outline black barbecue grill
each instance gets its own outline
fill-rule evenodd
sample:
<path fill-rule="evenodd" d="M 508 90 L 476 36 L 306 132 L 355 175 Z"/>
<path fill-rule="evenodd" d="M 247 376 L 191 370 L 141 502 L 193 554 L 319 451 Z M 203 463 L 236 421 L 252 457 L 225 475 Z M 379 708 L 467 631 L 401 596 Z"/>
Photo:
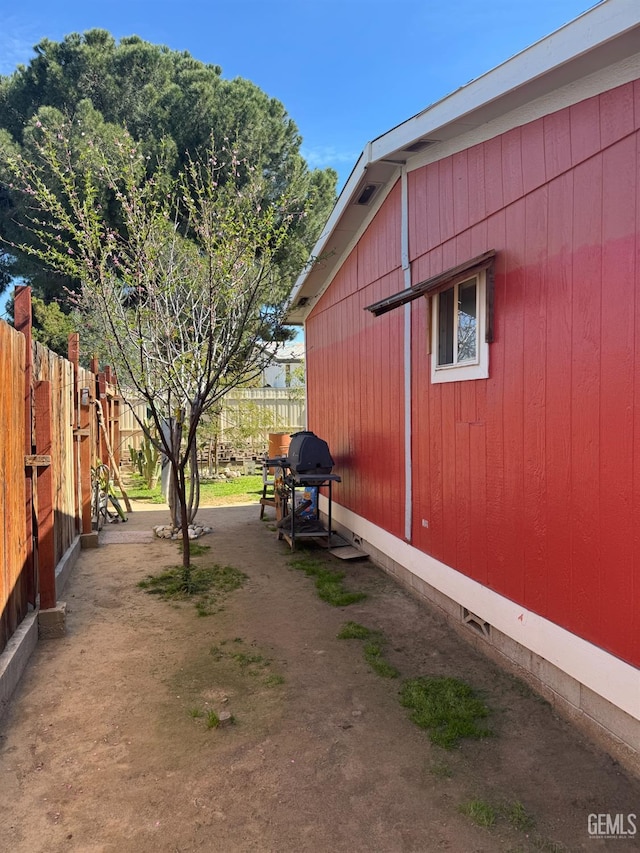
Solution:
<path fill-rule="evenodd" d="M 266 460 L 265 465 L 282 469 L 282 476 L 285 492 L 284 499 L 285 513 L 278 523 L 281 532 L 279 535 L 285 537 L 293 550 L 296 538 L 307 537 L 315 538 L 326 537 L 330 544 L 332 515 L 332 483 L 342 481 L 339 476 L 332 473 L 334 463 L 326 441 L 320 438 L 310 431 L 300 431 L 291 435 L 288 455 Z M 313 508 L 313 497 L 309 500 L 296 500 L 296 489 L 300 499 L 300 490 L 309 494 L 315 494 L 315 504 L 317 508 L 317 491 L 322 487 L 328 487 L 328 527 L 324 527 L 319 519 L 317 511 L 310 513 Z"/>
<path fill-rule="evenodd" d="M 328 443 L 309 431 L 301 431 L 292 434 L 287 457 L 287 464 L 292 476 L 298 480 L 302 480 L 310 475 L 326 476 L 331 474 L 334 463 L 329 451 Z"/>

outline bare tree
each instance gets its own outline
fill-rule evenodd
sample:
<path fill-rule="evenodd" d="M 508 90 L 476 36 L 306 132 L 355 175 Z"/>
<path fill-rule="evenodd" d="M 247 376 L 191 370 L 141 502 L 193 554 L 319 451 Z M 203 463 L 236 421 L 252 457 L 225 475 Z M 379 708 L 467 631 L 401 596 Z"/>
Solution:
<path fill-rule="evenodd" d="M 215 407 L 226 392 L 260 373 L 273 354 L 273 342 L 282 326 L 286 286 L 277 280 L 277 260 L 297 219 L 306 213 L 289 192 L 266 186 L 263 176 L 227 144 L 217 152 L 212 144 L 203 160 L 190 160 L 175 182 L 164 177 L 164 186 L 148 175 L 145 154 L 124 129 L 118 131 L 107 154 L 87 139 L 83 152 L 72 151 L 68 124 L 34 128 L 35 156 L 8 155 L 5 162 L 12 175 L 12 186 L 26 196 L 30 240 L 18 248 L 82 284 L 77 299 L 77 317 L 82 330 L 92 335 L 103 357 L 115 368 L 122 391 L 145 401 L 155 431 L 139 426 L 169 459 L 176 496 L 170 504 L 173 524 L 182 528 L 185 579 L 190 567 L 188 527 L 197 509 L 196 431 L 203 414 Z"/>

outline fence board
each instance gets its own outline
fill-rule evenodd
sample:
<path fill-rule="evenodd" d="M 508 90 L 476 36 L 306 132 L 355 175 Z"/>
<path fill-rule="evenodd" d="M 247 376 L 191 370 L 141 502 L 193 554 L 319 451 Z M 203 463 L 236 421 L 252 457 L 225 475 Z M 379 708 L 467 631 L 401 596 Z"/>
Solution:
<path fill-rule="evenodd" d="M 25 517 L 25 477 L 24 462 L 25 440 L 24 376 L 25 366 L 25 337 L 0 321 L 0 427 L 2 434 L 0 449 L 0 518 L 3 530 L 0 534 L 0 652 L 26 614 L 28 603 L 28 576 L 24 570 L 27 556 Z"/>
<path fill-rule="evenodd" d="M 27 464 L 37 465 L 44 460 L 35 456 L 26 435 L 29 396 L 25 395 L 27 342 L 30 338 L 30 303 L 23 298 L 24 329 L 17 331 L 0 320 L 0 513 L 0 653 L 27 613 L 29 597 L 35 602 L 34 571 L 27 559 L 31 537 L 27 524 L 26 492 Z M 50 420 L 51 447 L 46 452 L 51 461 L 46 470 L 51 482 L 51 500 L 53 520 L 53 561 L 56 566 L 78 534 L 91 532 L 90 493 L 91 468 L 96 464 L 100 442 L 95 405 L 97 376 L 78 365 L 76 383 L 74 383 L 74 363 L 52 352 L 38 342 L 31 342 L 32 370 L 29 377 L 32 388 L 40 383 L 49 383 L 50 403 L 47 391 L 46 411 L 40 412 L 40 421 Z M 110 433 L 117 439 L 119 406 L 115 387 L 109 382 L 106 388 L 106 408 Z M 31 393 L 34 433 L 38 432 L 38 413 L 34 407 Z M 86 389 L 87 405 L 81 406 L 82 389 Z M 56 588 L 49 583 L 49 600 Z"/>

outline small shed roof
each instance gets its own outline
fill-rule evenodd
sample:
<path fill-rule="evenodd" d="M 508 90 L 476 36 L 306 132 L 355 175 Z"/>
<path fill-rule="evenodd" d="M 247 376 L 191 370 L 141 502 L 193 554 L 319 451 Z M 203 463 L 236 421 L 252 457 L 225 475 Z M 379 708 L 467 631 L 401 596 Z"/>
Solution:
<path fill-rule="evenodd" d="M 367 144 L 355 165 L 311 254 L 310 261 L 292 289 L 287 317 L 291 324 L 301 324 L 322 294 L 343 262 L 344 256 L 364 223 L 373 215 L 375 204 L 398 179 L 400 168 L 417 161 L 431 148 L 436 151 L 441 145 L 549 94 L 637 54 L 640 46 L 640 3 L 635 0 L 605 0 L 563 27 Z"/>

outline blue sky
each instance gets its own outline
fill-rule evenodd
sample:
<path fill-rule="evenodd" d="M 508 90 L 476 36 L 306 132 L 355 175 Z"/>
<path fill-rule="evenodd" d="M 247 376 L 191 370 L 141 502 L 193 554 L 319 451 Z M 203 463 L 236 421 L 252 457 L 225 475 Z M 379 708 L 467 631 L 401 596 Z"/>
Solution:
<path fill-rule="evenodd" d="M 135 0 L 0 0 L 0 74 L 8 74 L 34 57 L 33 46 L 45 37 L 57 41 L 70 33 L 95 28 L 107 29 L 116 39 L 133 34 L 151 42 L 190 52 L 197 60 L 220 65 L 225 78 L 245 77 L 282 102 L 299 129 L 303 139 L 302 153 L 311 167 L 333 167 L 338 173 L 340 190 L 366 144 L 446 95 L 489 70 L 595 5 L 591 0 L 345 0 Z M 0 317 L 4 310 L 4 299 L 0 298 Z"/>
<path fill-rule="evenodd" d="M 303 154 L 311 167 L 335 167 L 341 187 L 366 143 L 563 25 L 595 4 L 586 0 L 337 0 L 171 0 L 110 0 L 98 3 L 79 0 L 0 0 L 0 74 L 7 74 L 33 57 L 33 45 L 45 37 L 59 41 L 64 35 L 97 27 L 109 30 L 116 38 L 134 34 L 177 50 L 186 50 L 199 60 L 221 65 L 224 78 L 245 77 L 282 102 L 303 136 Z"/>

